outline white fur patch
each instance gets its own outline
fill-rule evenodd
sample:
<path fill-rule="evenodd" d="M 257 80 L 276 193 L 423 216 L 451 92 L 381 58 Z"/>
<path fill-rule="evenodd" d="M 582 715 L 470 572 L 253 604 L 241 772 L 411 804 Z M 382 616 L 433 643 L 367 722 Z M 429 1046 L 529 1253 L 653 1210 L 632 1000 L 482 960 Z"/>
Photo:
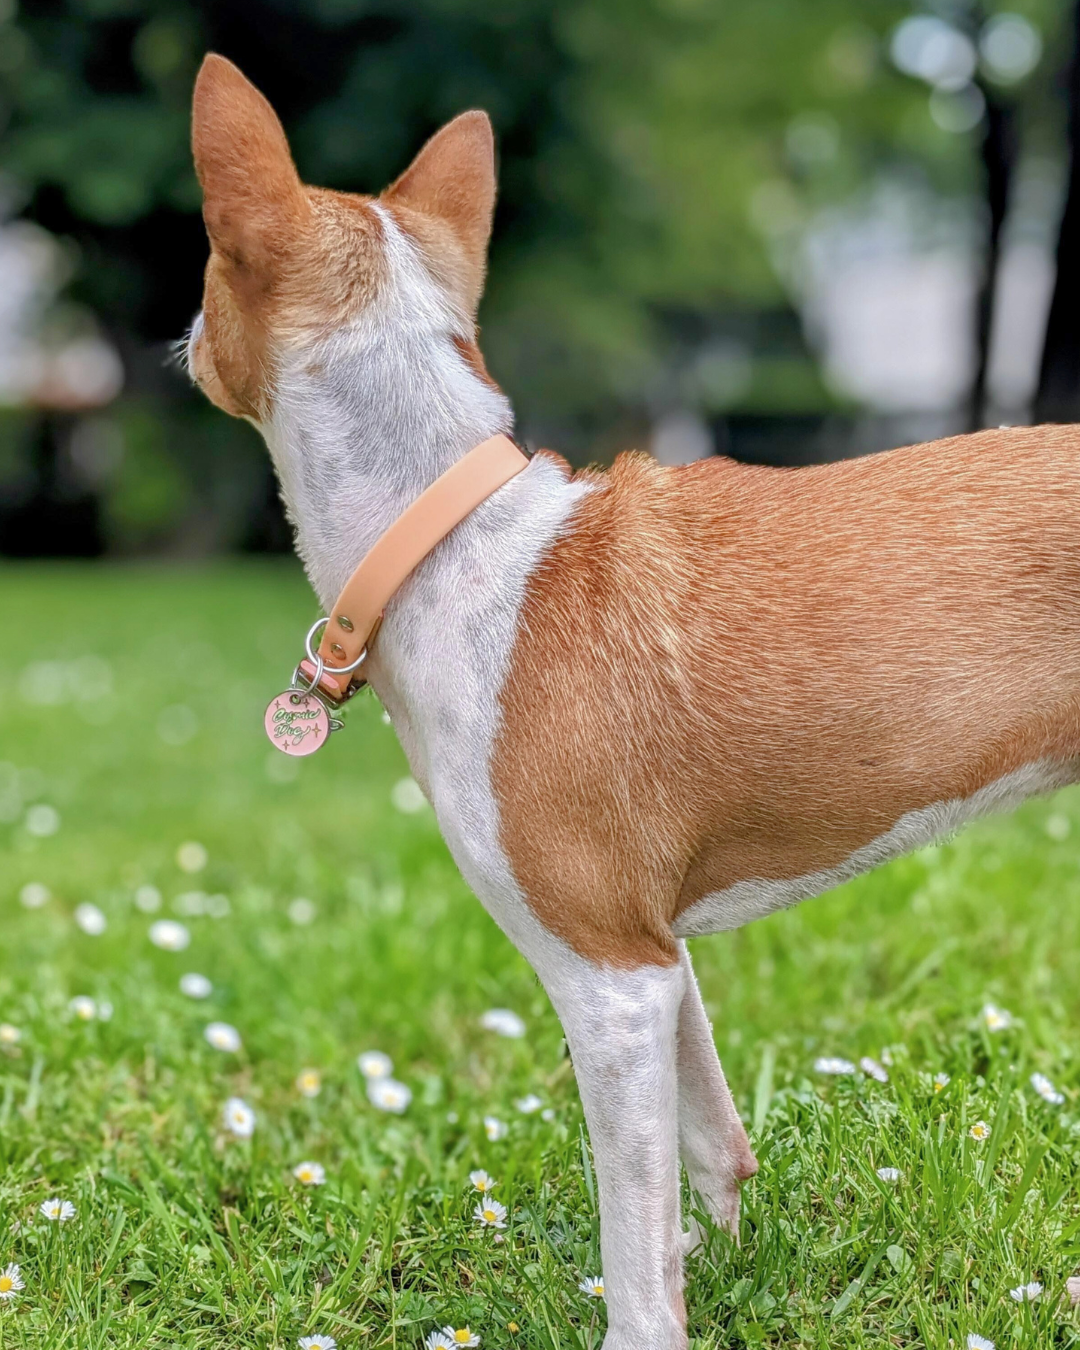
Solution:
<path fill-rule="evenodd" d="M 679 915 L 673 929 L 681 939 L 729 930 L 825 892 L 885 862 L 951 834 L 963 824 L 980 816 L 1010 810 L 1034 794 L 1058 789 L 1076 780 L 1075 766 L 1043 760 L 1028 764 L 977 791 L 969 798 L 935 803 L 924 809 L 905 814 L 890 830 L 856 851 L 836 867 L 790 879 L 741 881 L 721 891 L 706 896 Z"/>

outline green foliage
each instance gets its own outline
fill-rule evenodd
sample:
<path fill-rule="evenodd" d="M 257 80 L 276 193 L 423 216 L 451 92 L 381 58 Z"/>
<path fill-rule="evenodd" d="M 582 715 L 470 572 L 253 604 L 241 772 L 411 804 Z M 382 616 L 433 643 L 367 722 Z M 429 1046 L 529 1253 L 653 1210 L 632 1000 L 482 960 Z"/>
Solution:
<path fill-rule="evenodd" d="M 0 1047 L 0 1263 L 19 1262 L 27 1289 L 0 1310 L 0 1343 L 43 1350 L 294 1346 L 300 1334 L 331 1332 L 342 1346 L 418 1346 L 435 1325 L 469 1323 L 489 1348 L 599 1347 L 605 1315 L 576 1285 L 600 1270 L 593 1176 L 561 1030 L 534 977 L 463 886 L 427 810 L 404 816 L 390 802 L 406 764 L 371 698 L 353 703 L 347 729 L 310 762 L 286 762 L 262 738 L 261 707 L 293 665 L 312 599 L 293 565 L 179 570 L 8 567 L 0 576 L 0 626 L 19 637 L 0 653 L 0 698 L 6 711 L 0 782 L 0 898 L 7 922 L 0 957 L 0 1019 L 23 1031 L 19 1043 Z M 1080 1321 L 1060 1305 L 1064 1280 L 1080 1266 L 1080 801 L 1074 789 L 746 929 L 695 943 L 694 955 L 725 1067 L 763 1165 L 745 1191 L 741 1249 L 715 1233 L 689 1267 L 689 1330 L 696 1350 L 753 1347 L 956 1348 L 974 1331 L 1003 1345 L 1080 1345 Z M 380 1114 L 367 1103 L 354 1055 L 375 1046 L 389 1053 L 415 1098 L 402 1117 Z M 228 896 L 228 915 L 187 917 L 191 948 L 170 954 L 147 942 L 148 926 L 192 891 Z M 512 1221 L 502 1244 L 475 1228 L 467 1173 L 478 1166 L 495 1176 Z M 890 1046 L 890 1082 L 814 1074 L 816 1055 L 879 1055 Z M 243 1096 L 258 1114 L 251 1142 L 225 1138 L 220 1111 L 228 1095 Z M 494 1039 L 476 1020 L 491 1005 L 515 1008 L 529 1024 L 522 1041 Z M 236 1024 L 244 1040 L 239 1055 L 212 1051 L 201 1034 L 212 1018 Z M 82 1022 L 67 1011 L 75 994 L 111 1002 L 111 1020 Z M 207 847 L 209 864 L 194 876 L 179 870 L 177 846 L 193 838 Z M 183 998 L 176 982 L 189 969 L 209 976 L 215 992 L 205 1003 Z M 46 802 L 60 813 L 58 833 L 34 836 L 23 811 Z M 72 922 L 76 904 L 102 908 L 109 928 L 92 938 Z M 71 1223 L 47 1224 L 36 1207 L 57 1194 L 78 1208 Z M 1027 1083 L 1038 1068 L 1068 1095 L 1060 1108 L 1040 1100 Z M 326 1186 L 303 1190 L 290 1175 L 303 1158 L 326 1166 Z M 1014 1013 L 1013 1027 L 991 1034 L 978 1012 L 988 998 Z M 293 1080 L 308 1065 L 322 1070 L 323 1093 L 304 1101 Z M 29 911 L 16 898 L 27 881 L 47 883 L 54 898 Z M 165 908 L 150 916 L 132 904 L 136 887 L 158 886 Z M 555 1119 L 517 1113 L 514 1099 L 535 1090 Z M 1015 1304 L 1007 1291 L 1035 1279 L 1047 1290 L 1035 1304 Z M 314 901 L 315 921 L 298 927 L 287 909 L 298 894 Z M 480 1121 L 489 1112 L 510 1123 L 507 1138 L 490 1143 Z M 992 1128 L 981 1144 L 968 1131 L 980 1119 Z"/>

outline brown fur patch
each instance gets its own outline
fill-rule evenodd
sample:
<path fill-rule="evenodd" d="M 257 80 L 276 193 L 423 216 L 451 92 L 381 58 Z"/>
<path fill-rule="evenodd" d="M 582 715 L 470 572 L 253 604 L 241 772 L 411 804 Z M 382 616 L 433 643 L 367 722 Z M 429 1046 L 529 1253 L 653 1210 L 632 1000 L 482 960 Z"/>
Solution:
<path fill-rule="evenodd" d="M 529 903 L 548 928 L 589 959 L 623 965 L 676 960 L 671 922 L 695 901 L 742 880 L 794 878 L 835 866 L 911 811 L 971 793 L 1043 756 L 1067 763 L 1080 757 L 1080 428 L 1045 427 L 984 433 L 821 467 L 779 471 L 718 460 L 665 470 L 643 456 L 622 456 L 597 485 L 529 582 L 501 708 L 504 716 L 491 763 L 504 847 Z"/>

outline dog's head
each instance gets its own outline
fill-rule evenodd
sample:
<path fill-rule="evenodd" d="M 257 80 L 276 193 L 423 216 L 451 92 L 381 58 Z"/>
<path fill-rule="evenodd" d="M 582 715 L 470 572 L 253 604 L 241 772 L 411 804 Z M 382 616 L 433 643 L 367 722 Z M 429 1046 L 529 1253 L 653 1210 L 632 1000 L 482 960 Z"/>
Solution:
<path fill-rule="evenodd" d="M 493 139 L 489 120 L 484 112 L 464 112 L 435 134 L 404 173 L 377 198 L 314 188 L 300 182 L 281 124 L 268 102 L 233 64 L 218 55 L 208 55 L 200 71 L 193 96 L 193 145 L 196 169 L 204 194 L 204 217 L 211 248 L 202 306 L 187 343 L 188 364 L 195 380 L 217 407 L 265 426 L 272 415 L 279 376 L 284 366 L 317 362 L 328 338 L 373 311 L 393 322 L 393 306 L 408 300 L 393 294 L 390 235 L 397 231 L 411 240 L 432 283 L 447 335 L 472 360 L 475 315 L 482 287 L 495 193 Z"/>

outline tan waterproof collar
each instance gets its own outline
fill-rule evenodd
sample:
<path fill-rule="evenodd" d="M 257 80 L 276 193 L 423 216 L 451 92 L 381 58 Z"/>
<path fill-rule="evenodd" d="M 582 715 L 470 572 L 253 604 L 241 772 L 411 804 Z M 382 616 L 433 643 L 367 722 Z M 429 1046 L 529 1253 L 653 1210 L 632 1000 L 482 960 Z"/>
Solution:
<path fill-rule="evenodd" d="M 352 683 L 363 683 L 362 665 L 354 672 L 344 670 L 362 658 L 379 625 L 384 607 L 404 581 L 435 546 L 485 500 L 527 466 L 530 458 L 509 437 L 499 434 L 478 444 L 426 489 L 380 537 L 358 565 L 334 604 L 317 652 L 324 668 L 319 690 L 335 701 L 342 699 Z M 306 662 L 302 666 L 310 678 L 317 669 Z"/>

